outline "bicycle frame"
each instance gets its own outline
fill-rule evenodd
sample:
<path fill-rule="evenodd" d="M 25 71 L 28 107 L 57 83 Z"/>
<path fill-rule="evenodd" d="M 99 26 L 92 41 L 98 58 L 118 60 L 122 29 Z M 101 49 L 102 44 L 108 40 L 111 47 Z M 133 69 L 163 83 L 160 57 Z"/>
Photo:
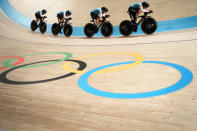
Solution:
<path fill-rule="evenodd" d="M 65 27 L 66 25 L 71 24 L 73 24 L 68 22 L 72 19 L 70 16 L 69 18 L 65 18 L 64 21 L 63 23 L 62 21 L 63 25 L 61 28 L 61 29 Z M 60 21 L 59 24 L 61 23 Z"/>
<path fill-rule="evenodd" d="M 137 24 L 137 26 L 144 20 L 149 13 L 145 13 L 144 15 L 137 17 L 140 18 L 141 18 Z"/>
<path fill-rule="evenodd" d="M 40 26 L 41 24 L 42 23 L 47 21 L 43 20 L 47 17 L 42 17 L 39 22 L 38 26 Z"/>
<path fill-rule="evenodd" d="M 70 16 L 69 18 L 65 18 L 64 24 L 73 24 L 68 22 L 72 19 Z"/>
<path fill-rule="evenodd" d="M 145 14 L 137 17 L 138 18 L 142 18 L 138 21 L 137 26 L 145 19 L 148 14 L 151 14 L 149 13 L 143 13 Z M 133 19 L 131 16 L 130 14 L 130 18 Z M 130 13 L 128 12 L 127 12 L 128 14 Z M 131 21 L 132 21 L 132 20 L 131 19 Z"/>
<path fill-rule="evenodd" d="M 106 18 L 110 17 L 108 16 L 110 15 L 106 15 L 106 16 L 102 18 L 99 22 L 99 24 L 97 28 L 99 28 L 106 22 Z M 91 22 L 93 22 L 96 26 L 95 21 L 96 20 L 91 20 Z"/>

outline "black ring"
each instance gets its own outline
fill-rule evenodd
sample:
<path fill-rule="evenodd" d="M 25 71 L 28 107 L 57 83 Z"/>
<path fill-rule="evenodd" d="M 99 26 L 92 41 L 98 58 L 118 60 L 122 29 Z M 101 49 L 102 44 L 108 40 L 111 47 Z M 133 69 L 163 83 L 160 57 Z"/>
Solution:
<path fill-rule="evenodd" d="M 71 73 L 61 76 L 57 77 L 44 80 L 32 81 L 26 81 L 28 82 L 22 81 L 16 81 L 10 80 L 6 77 L 8 73 L 16 69 L 26 66 L 36 64 L 46 62 L 57 61 L 59 60 L 48 60 L 46 61 L 36 62 L 28 64 L 17 66 L 5 71 L 4 72 L 0 74 L 0 82 L 8 84 L 22 85 L 29 84 L 34 84 L 48 82 L 52 81 L 57 80 L 71 76 L 75 74 L 77 73 Z M 77 70 L 82 70 L 86 68 L 87 64 L 85 62 L 78 60 L 72 60 L 69 59 L 65 61 L 71 61 L 75 62 L 79 64 L 79 66 Z"/>

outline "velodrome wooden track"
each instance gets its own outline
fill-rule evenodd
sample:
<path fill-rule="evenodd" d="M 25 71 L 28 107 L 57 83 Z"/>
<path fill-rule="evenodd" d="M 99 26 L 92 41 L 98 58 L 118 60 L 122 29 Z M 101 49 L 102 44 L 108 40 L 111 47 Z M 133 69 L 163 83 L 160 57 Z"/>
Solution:
<path fill-rule="evenodd" d="M 25 84 L 21 85 L 0 83 L 0 131 L 196 131 L 197 129 L 197 88 L 197 82 L 196 78 L 197 66 L 197 28 L 183 30 L 170 32 L 158 33 L 151 35 L 138 35 L 127 37 L 115 37 L 107 38 L 99 37 L 90 39 L 83 37 L 74 37 L 66 38 L 62 36 L 55 37 L 49 34 L 41 34 L 37 32 L 33 32 L 13 22 L 1 11 L 0 16 L 0 56 L 22 56 L 30 54 L 49 52 L 67 52 L 73 55 L 71 59 L 97 53 L 115 53 L 126 52 L 137 53 L 144 57 L 144 61 L 161 61 L 173 63 L 183 66 L 190 70 L 193 74 L 193 79 L 191 83 L 180 90 L 168 94 L 145 98 L 133 99 L 120 99 L 97 96 L 86 92 L 81 89 L 78 84 L 78 80 L 83 74 L 78 73 L 68 77 L 53 81 L 34 84 Z M 88 82 L 95 88 L 104 91 L 119 93 L 138 93 L 158 90 L 172 85 L 178 81 L 181 76 L 179 72 L 173 68 L 163 65 L 142 63 L 134 67 L 124 70 L 98 74 L 93 74 L 88 78 Z M 118 25 L 120 21 L 127 17 L 126 14 L 122 16 L 123 8 L 127 8 L 133 1 L 121 0 L 119 12 L 116 10 L 118 5 L 119 0 L 112 2 L 106 1 L 97 1 L 85 0 L 65 1 L 69 4 L 65 4 L 63 0 L 59 0 L 55 4 L 55 0 L 38 2 L 38 0 L 10 0 L 11 4 L 18 10 L 25 15 L 33 18 L 32 15 L 35 10 L 42 8 L 41 4 L 52 11 L 48 16 L 54 16 L 57 9 L 64 9 L 64 4 L 71 8 L 75 13 L 79 12 L 79 17 L 73 15 L 73 25 L 83 26 L 89 19 L 88 11 L 93 8 L 104 5 L 110 6 L 112 15 L 111 19 L 114 25 Z M 185 0 L 175 0 L 171 2 L 167 0 L 157 1 L 159 0 L 149 0 L 152 4 L 154 10 L 159 10 L 152 15 L 158 20 L 165 20 L 196 15 L 196 0 L 188 2 Z M 24 68 L 19 68 L 8 73 L 7 78 L 16 81 L 35 81 L 58 77 L 70 73 L 62 68 L 63 62 L 54 64 L 40 67 Z M 135 57 L 122 54 L 107 54 L 80 59 L 88 65 L 84 70 L 88 71 L 101 66 L 121 62 L 136 60 Z M 42 55 L 27 56 L 21 65 L 37 62 L 62 59 L 65 56 L 61 54 L 40 54 Z M 75 70 L 80 66 L 74 62 L 71 65 Z M 49 17 L 49 23 L 55 22 L 55 19 Z M 118 68 L 125 65 L 118 65 L 107 69 Z M 0 63 L 6 62 L 7 58 L 1 58 Z M 82 20 L 74 23 L 74 18 Z M 0 70 L 1 74 L 9 69 Z M 166 7 L 161 6 L 166 3 Z M 121 17 L 112 17 L 116 15 Z M 79 10 L 80 3 L 82 5 Z"/>

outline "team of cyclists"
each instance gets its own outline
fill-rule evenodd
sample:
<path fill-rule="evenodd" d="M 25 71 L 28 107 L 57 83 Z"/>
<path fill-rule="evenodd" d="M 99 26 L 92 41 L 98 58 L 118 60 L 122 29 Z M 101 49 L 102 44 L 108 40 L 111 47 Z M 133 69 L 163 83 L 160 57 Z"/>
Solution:
<path fill-rule="evenodd" d="M 130 7 L 129 5 L 128 12 L 134 24 L 136 24 L 137 19 L 140 14 L 143 13 L 148 13 L 148 12 L 152 13 L 152 10 L 147 10 L 148 6 L 149 8 L 149 3 L 144 1 L 145 2 L 140 3 L 136 3 L 131 5 Z M 97 22 L 95 22 L 98 27 L 101 18 L 105 16 L 105 12 L 106 13 L 108 12 L 108 8 L 104 6 L 105 7 L 98 8 L 91 11 L 90 14 L 91 18 L 96 21 Z M 67 11 L 62 11 L 58 13 L 57 12 L 57 17 L 59 23 L 62 28 L 65 18 L 71 15 L 71 11 L 69 10 L 65 10 Z M 37 22 L 41 20 L 43 19 L 41 18 L 47 18 L 46 13 L 47 15 L 47 10 L 45 9 L 41 10 L 43 11 L 38 11 L 35 13 L 36 21 Z M 138 29 L 133 30 L 136 32 L 137 30 Z"/>

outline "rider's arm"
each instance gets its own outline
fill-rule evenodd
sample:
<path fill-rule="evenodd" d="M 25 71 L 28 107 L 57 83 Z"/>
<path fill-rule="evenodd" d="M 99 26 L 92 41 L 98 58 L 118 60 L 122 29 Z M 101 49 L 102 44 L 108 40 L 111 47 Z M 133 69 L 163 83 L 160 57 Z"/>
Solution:
<path fill-rule="evenodd" d="M 40 15 L 42 18 L 47 16 L 45 15 L 47 14 L 42 15 L 42 12 L 40 12 Z"/>
<path fill-rule="evenodd" d="M 99 15 L 101 17 L 103 17 L 103 14 L 100 10 Z"/>
<path fill-rule="evenodd" d="M 102 17 L 105 17 L 105 13 L 101 12 L 98 14 Z"/>
<path fill-rule="evenodd" d="M 69 17 L 69 16 L 64 15 L 64 19 L 70 18 Z"/>
<path fill-rule="evenodd" d="M 142 7 L 142 5 L 138 6 L 140 7 L 140 9 L 143 13 L 148 12 L 147 10 Z"/>

